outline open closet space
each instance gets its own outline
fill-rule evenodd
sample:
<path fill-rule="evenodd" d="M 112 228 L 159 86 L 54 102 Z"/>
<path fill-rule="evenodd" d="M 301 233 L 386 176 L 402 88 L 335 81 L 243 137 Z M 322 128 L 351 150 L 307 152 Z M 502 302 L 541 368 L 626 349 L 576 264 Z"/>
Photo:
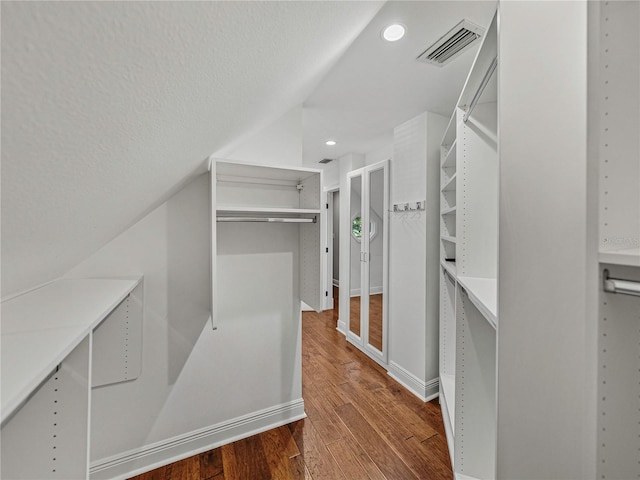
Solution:
<path fill-rule="evenodd" d="M 366 478 L 415 480 L 419 479 L 448 480 L 452 478 L 442 420 L 436 399 L 425 404 L 389 377 L 384 369 L 345 339 L 344 335 L 337 331 L 330 310 L 320 314 L 304 311 L 302 323 L 302 380 L 307 418 L 224 446 L 134 477 L 130 480 L 152 480 L 158 478 L 211 478 L 231 480 L 279 478 L 284 479 L 327 478 L 346 480 L 353 478 Z"/>

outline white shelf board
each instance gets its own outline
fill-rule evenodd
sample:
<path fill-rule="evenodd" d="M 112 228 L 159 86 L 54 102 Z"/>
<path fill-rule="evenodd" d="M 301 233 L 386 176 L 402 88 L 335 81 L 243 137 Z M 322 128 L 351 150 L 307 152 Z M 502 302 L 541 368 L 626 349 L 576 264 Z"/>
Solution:
<path fill-rule="evenodd" d="M 441 260 L 441 264 L 457 281 L 457 270 L 456 263 L 454 262 L 450 262 L 443 259 Z"/>
<path fill-rule="evenodd" d="M 225 160 L 226 159 L 212 159 L 215 163 L 216 174 L 221 175 L 254 179 L 272 180 L 301 181 L 311 176 L 320 174 L 317 169 L 302 167 L 276 166 L 268 166 L 263 164 L 259 164 Z"/>
<path fill-rule="evenodd" d="M 441 142 L 441 146 L 446 147 L 451 146 L 456 139 L 456 119 L 457 117 L 455 109 L 454 109 L 453 113 L 446 128 L 445 133 Z"/>
<path fill-rule="evenodd" d="M 133 279 L 64 279 L 53 282 L 35 290 L 2 302 L 1 349 L 1 417 L 3 421 L 14 412 L 69 353 L 140 283 L 141 278 Z"/>
<path fill-rule="evenodd" d="M 456 205 L 452 207 L 448 208 L 441 211 L 441 215 L 445 215 L 455 213 L 457 209 Z"/>
<path fill-rule="evenodd" d="M 448 417 L 449 415 L 449 420 L 452 430 L 453 435 L 455 436 L 455 375 L 441 374 L 440 377 L 440 383 L 447 407 Z"/>
<path fill-rule="evenodd" d="M 1 334 L 1 354 L 2 358 L 1 379 L 2 387 L 1 410 L 1 421 L 4 422 L 30 395 L 64 359 L 88 334 L 87 328 L 80 326 L 73 327 L 62 327 L 45 330 L 5 334 Z"/>
<path fill-rule="evenodd" d="M 322 213 L 320 209 L 280 208 L 282 207 L 259 207 L 231 205 L 219 205 L 216 209 L 217 214 L 235 214 L 239 213 L 258 214 L 297 214 L 301 215 L 318 214 Z"/>
<path fill-rule="evenodd" d="M 2 302 L 2 323 L 0 331 L 2 335 L 6 334 L 33 331 L 63 327 L 84 326 L 89 329 L 93 328 L 99 323 L 140 283 L 141 278 L 134 279 L 61 279 L 29 292 Z"/>
<path fill-rule="evenodd" d="M 476 477 L 473 477 L 456 472 L 454 474 L 455 480 L 482 480 Z"/>
<path fill-rule="evenodd" d="M 456 150 L 457 140 L 454 140 L 441 164 L 441 168 L 451 168 L 455 166 L 456 162 Z"/>
<path fill-rule="evenodd" d="M 441 191 L 445 192 L 446 191 L 452 191 L 456 189 L 456 185 L 457 173 L 456 173 L 442 186 Z"/>
<path fill-rule="evenodd" d="M 496 328 L 498 318 L 497 311 L 497 279 L 493 278 L 463 277 L 458 277 L 459 284 L 465 289 L 471 301 L 478 309 L 494 328 Z"/>
<path fill-rule="evenodd" d="M 639 248 L 635 248 L 604 252 L 602 250 L 599 254 L 599 262 L 604 263 L 619 265 L 640 267 L 640 246 Z"/>
<path fill-rule="evenodd" d="M 450 236 L 446 236 L 442 235 L 441 238 L 441 239 L 451 243 L 454 243 L 454 245 L 457 241 L 456 237 Z"/>

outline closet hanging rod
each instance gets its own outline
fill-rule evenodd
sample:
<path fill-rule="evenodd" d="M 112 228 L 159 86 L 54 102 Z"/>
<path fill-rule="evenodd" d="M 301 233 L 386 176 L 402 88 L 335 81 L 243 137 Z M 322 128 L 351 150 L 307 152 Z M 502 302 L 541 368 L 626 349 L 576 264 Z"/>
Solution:
<path fill-rule="evenodd" d="M 640 296 L 640 282 L 627 280 L 610 278 L 609 275 L 609 271 L 605 269 L 603 273 L 604 277 L 604 291 L 611 293 L 625 294 L 627 295 Z"/>
<path fill-rule="evenodd" d="M 241 216 L 239 217 L 217 217 L 216 220 L 218 222 L 255 222 L 278 223 L 317 223 L 316 217 L 311 218 L 289 217 L 245 217 Z"/>
<path fill-rule="evenodd" d="M 479 86 L 470 103 L 467 111 L 463 117 L 463 122 L 466 123 L 476 106 L 484 90 L 488 84 L 491 77 L 496 69 L 498 60 L 496 56 L 492 61 L 483 78 Z"/>
<path fill-rule="evenodd" d="M 231 184 L 242 184 L 281 187 L 296 189 L 301 190 L 302 188 L 300 181 L 292 180 L 291 181 L 271 179 L 268 181 L 265 179 L 249 177 L 242 177 L 219 175 L 217 178 L 217 182 Z"/>

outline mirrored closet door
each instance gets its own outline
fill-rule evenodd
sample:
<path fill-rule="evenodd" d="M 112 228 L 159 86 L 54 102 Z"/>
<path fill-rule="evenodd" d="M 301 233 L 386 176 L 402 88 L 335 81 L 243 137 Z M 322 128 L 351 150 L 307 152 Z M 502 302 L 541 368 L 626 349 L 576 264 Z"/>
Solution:
<path fill-rule="evenodd" d="M 387 294 L 388 206 L 388 160 L 352 172 L 348 174 L 349 226 L 344 233 L 349 236 L 350 250 L 349 262 L 350 266 L 349 284 L 350 302 L 347 339 L 377 361 L 387 364 L 387 333 L 388 329 L 387 308 L 388 298 Z"/>

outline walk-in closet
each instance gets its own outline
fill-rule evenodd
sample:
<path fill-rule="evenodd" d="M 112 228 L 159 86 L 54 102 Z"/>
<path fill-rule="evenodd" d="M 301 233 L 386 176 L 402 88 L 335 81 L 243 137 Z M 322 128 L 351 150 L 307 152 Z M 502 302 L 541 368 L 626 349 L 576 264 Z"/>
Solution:
<path fill-rule="evenodd" d="M 561 0 L 279 1 L 183 2 L 0 2 L 2 37 L 2 152 L 0 222 L 0 477 L 4 480 L 349 480 L 640 480 L 640 0 Z"/>

